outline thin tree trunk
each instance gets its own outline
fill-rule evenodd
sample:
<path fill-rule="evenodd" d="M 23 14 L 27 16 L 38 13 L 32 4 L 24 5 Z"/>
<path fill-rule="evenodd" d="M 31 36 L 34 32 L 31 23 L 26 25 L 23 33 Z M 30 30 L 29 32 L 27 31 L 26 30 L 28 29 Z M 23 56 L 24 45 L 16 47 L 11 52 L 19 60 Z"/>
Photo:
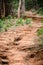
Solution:
<path fill-rule="evenodd" d="M 4 0 L 1 0 L 1 18 L 5 17 L 5 4 Z"/>
<path fill-rule="evenodd" d="M 18 18 L 20 18 L 21 6 L 21 0 L 19 0 L 19 4 L 18 11 Z"/>
<path fill-rule="evenodd" d="M 25 10 L 25 0 L 22 0 L 22 6 L 21 4 L 22 8 L 22 12 L 26 11 Z"/>
<path fill-rule="evenodd" d="M 18 18 L 20 18 L 21 14 L 23 17 L 23 13 L 25 12 L 25 0 L 19 0 L 19 4 L 18 11 Z"/>
<path fill-rule="evenodd" d="M 0 1 L 0 19 L 1 17 L 1 0 Z"/>
<path fill-rule="evenodd" d="M 21 7 L 21 16 L 23 17 L 24 16 L 25 8 L 25 0 L 22 0 Z"/>

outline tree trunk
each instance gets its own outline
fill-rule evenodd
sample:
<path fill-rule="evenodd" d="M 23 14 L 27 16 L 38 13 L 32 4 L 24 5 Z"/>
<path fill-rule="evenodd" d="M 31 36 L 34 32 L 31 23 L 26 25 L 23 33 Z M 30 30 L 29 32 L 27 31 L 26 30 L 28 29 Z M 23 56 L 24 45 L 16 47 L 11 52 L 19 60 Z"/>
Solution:
<path fill-rule="evenodd" d="M 22 5 L 21 3 L 22 11 L 23 13 L 25 10 L 25 0 L 22 0 Z"/>
<path fill-rule="evenodd" d="M 5 4 L 4 0 L 1 0 L 1 18 L 5 17 Z"/>
<path fill-rule="evenodd" d="M 1 17 L 1 0 L 0 1 L 0 19 Z"/>
<path fill-rule="evenodd" d="M 20 14 L 21 6 L 21 0 L 19 0 L 19 4 L 18 11 L 18 18 L 20 18 Z"/>
<path fill-rule="evenodd" d="M 19 0 L 19 4 L 18 11 L 18 18 L 21 18 L 19 17 L 24 15 L 23 14 L 25 11 L 25 0 Z"/>

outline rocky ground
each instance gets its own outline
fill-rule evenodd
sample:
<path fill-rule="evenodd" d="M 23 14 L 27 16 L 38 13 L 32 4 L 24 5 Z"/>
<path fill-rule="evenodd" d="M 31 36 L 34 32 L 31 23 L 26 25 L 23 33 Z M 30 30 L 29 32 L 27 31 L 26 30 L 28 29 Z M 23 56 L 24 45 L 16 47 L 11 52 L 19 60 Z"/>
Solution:
<path fill-rule="evenodd" d="M 14 28 L 7 31 L 8 32 L 0 33 L 0 65 L 43 65 L 43 45 L 37 43 L 37 40 L 38 36 L 37 38 L 37 33 L 36 33 L 39 28 L 40 27 L 41 27 L 40 23 L 36 24 L 37 23 L 32 23 L 32 26 L 27 25 L 21 26 L 17 26 L 14 30 Z"/>

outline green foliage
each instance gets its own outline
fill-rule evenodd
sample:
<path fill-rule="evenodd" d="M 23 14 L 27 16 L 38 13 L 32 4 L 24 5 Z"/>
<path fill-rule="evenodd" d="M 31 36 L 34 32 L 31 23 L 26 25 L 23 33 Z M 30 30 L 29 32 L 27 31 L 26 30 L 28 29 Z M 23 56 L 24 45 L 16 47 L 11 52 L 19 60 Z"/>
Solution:
<path fill-rule="evenodd" d="M 7 19 L 12 19 L 12 17 L 13 16 L 9 15 L 8 14 Z"/>
<path fill-rule="evenodd" d="M 15 25 L 18 26 L 19 25 L 23 25 L 23 19 L 21 18 L 17 20 Z"/>
<path fill-rule="evenodd" d="M 43 35 L 40 35 L 38 41 L 40 44 L 43 44 Z"/>
<path fill-rule="evenodd" d="M 33 8 L 33 4 L 32 0 L 25 0 L 26 2 L 25 1 L 26 5 L 25 3 L 26 6 L 26 10 L 28 10 L 32 8 Z"/>
<path fill-rule="evenodd" d="M 4 18 L 0 19 L 0 32 L 3 31 L 7 31 L 8 29 L 9 28 L 14 25 L 15 26 L 24 25 L 25 24 L 27 25 L 32 22 L 30 21 L 33 19 L 27 19 L 25 20 L 22 18 L 19 19 L 15 18 L 13 20 L 11 16 L 6 17 L 8 18 Z M 12 21 L 16 20 L 15 21 L 15 22 Z"/>
<path fill-rule="evenodd" d="M 37 34 L 39 38 L 38 40 L 40 44 L 43 44 L 43 28 L 40 28 L 37 33 Z"/>
<path fill-rule="evenodd" d="M 39 15 L 43 15 L 43 7 L 41 8 L 39 8 L 37 12 Z"/>
<path fill-rule="evenodd" d="M 27 10 L 34 8 L 38 5 L 40 7 L 38 8 L 43 7 L 43 0 L 25 0 L 26 11 Z M 7 3 L 11 5 L 16 9 L 18 9 L 18 4 L 19 0 L 6 0 Z"/>
<path fill-rule="evenodd" d="M 40 28 L 37 32 L 38 37 L 39 36 L 43 34 L 43 28 Z"/>
<path fill-rule="evenodd" d="M 10 28 L 13 24 L 13 22 L 11 20 L 7 19 L 3 20 L 5 19 L 0 19 L 0 32 L 7 31 L 9 27 Z"/>
<path fill-rule="evenodd" d="M 15 24 L 16 26 L 21 25 L 32 23 L 31 22 L 32 19 L 27 19 L 25 20 L 21 18 L 19 20 L 18 18 Z"/>
<path fill-rule="evenodd" d="M 41 20 L 42 25 L 43 24 L 43 20 Z"/>
<path fill-rule="evenodd" d="M 4 21 L 0 19 L 0 32 L 3 27 L 4 23 Z"/>
<path fill-rule="evenodd" d="M 30 23 L 32 19 L 26 19 L 25 24 L 29 24 Z"/>

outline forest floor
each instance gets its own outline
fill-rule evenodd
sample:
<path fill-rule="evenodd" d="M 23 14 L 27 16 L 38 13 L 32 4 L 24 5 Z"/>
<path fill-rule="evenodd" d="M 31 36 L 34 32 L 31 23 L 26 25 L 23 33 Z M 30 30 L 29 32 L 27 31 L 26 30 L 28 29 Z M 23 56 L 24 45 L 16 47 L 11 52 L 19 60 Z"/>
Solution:
<path fill-rule="evenodd" d="M 41 23 L 42 22 L 32 22 L 31 25 L 26 25 L 26 24 L 23 26 L 17 26 L 14 30 L 14 27 L 10 28 L 7 32 L 1 33 L 0 34 L 0 65 L 43 65 L 43 51 L 42 53 L 43 49 L 43 44 L 41 48 L 42 48 L 41 51 L 39 51 L 40 47 L 39 49 L 40 44 L 39 46 L 38 42 L 37 38 L 38 40 L 37 34 L 37 30 L 43 26 Z"/>

